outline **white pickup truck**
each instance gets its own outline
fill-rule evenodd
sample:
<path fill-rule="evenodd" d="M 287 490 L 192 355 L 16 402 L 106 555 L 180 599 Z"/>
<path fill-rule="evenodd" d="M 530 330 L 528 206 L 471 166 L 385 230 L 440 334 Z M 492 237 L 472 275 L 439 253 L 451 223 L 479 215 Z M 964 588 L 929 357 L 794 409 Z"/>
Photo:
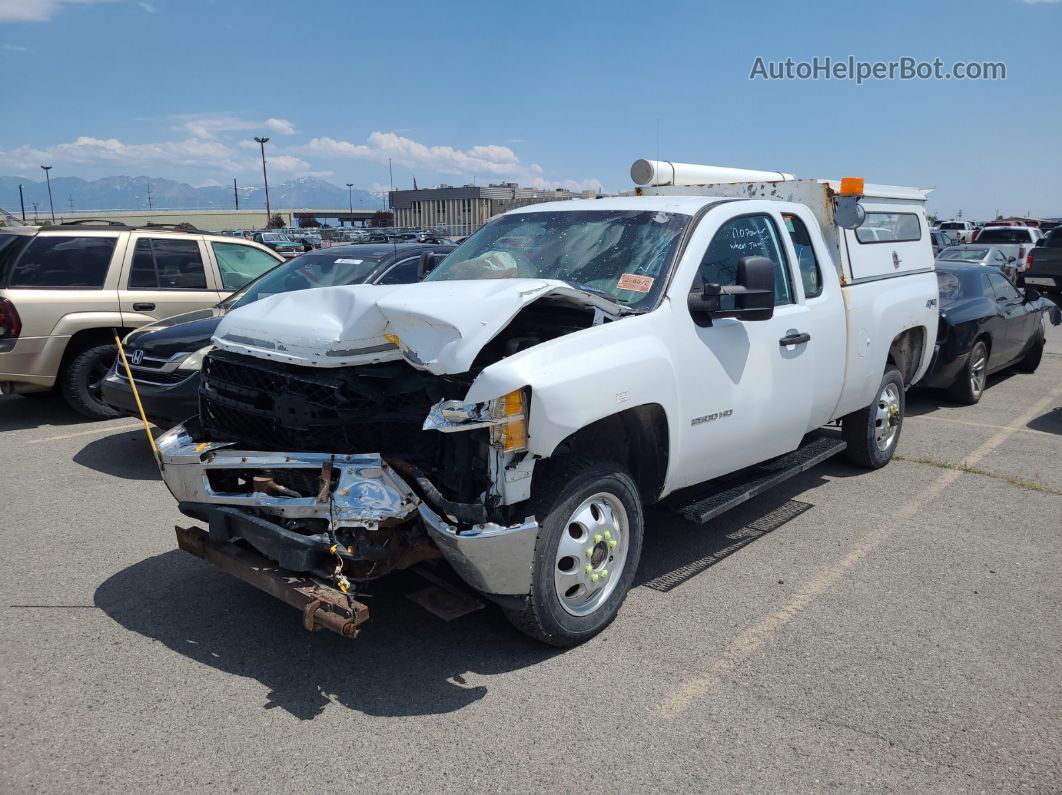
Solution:
<path fill-rule="evenodd" d="M 305 626 L 354 635 L 369 613 L 357 595 L 364 582 L 442 556 L 471 587 L 497 601 L 518 628 L 547 643 L 570 646 L 593 636 L 615 617 L 633 580 L 646 534 L 644 508 L 671 496 L 672 507 L 699 524 L 842 449 L 858 465 L 876 469 L 891 460 L 902 428 L 905 391 L 929 366 L 937 329 L 937 288 L 921 190 L 850 183 L 795 179 L 788 175 L 638 161 L 633 171 L 641 195 L 539 204 L 508 212 L 482 227 L 416 284 L 323 288 L 273 296 L 226 315 L 204 362 L 200 416 L 158 438 L 165 480 L 184 513 L 209 525 L 177 529 L 179 546 L 301 608 Z M 889 240 L 861 236 L 860 226 L 890 230 Z"/>

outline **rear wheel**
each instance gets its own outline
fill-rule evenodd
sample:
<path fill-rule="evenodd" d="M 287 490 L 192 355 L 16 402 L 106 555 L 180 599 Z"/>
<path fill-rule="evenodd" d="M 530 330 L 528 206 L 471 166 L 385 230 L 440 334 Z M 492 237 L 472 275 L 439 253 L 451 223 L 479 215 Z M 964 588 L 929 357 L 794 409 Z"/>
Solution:
<path fill-rule="evenodd" d="M 879 387 L 877 399 L 870 406 L 845 416 L 842 420 L 842 437 L 847 444 L 845 455 L 851 462 L 873 469 L 881 468 L 891 460 L 899 440 L 904 415 L 905 395 L 903 379 L 898 369 L 890 366 L 885 372 Z"/>
<path fill-rule="evenodd" d="M 971 349 L 966 365 L 963 370 L 948 390 L 949 396 L 958 402 L 970 405 L 978 403 L 982 396 L 985 388 L 987 376 L 988 348 L 983 340 L 978 340 Z"/>
<path fill-rule="evenodd" d="M 103 403 L 101 392 L 103 380 L 117 355 L 117 347 L 112 344 L 102 344 L 87 348 L 74 355 L 67 363 L 59 378 L 60 387 L 65 400 L 74 411 L 90 419 L 107 419 L 120 416 L 118 411 Z"/>
<path fill-rule="evenodd" d="M 608 461 L 562 458 L 553 462 L 533 500 L 540 528 L 532 569 L 532 591 L 522 609 L 505 611 L 508 619 L 518 629 L 536 639 L 555 646 L 568 647 L 584 642 L 602 630 L 615 618 L 633 582 L 640 555 L 643 535 L 642 505 L 635 483 L 622 467 Z"/>

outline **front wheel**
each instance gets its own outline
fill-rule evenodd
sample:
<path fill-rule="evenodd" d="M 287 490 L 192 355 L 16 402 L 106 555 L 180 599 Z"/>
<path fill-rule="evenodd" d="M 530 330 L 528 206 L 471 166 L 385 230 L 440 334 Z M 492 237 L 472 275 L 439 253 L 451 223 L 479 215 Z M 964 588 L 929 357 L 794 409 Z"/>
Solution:
<path fill-rule="evenodd" d="M 876 400 L 867 407 L 845 416 L 842 420 L 842 438 L 847 444 L 845 456 L 855 464 L 873 469 L 881 468 L 891 460 L 896 449 L 902 428 L 905 404 L 905 390 L 902 376 L 897 368 L 888 367 L 883 375 Z"/>
<path fill-rule="evenodd" d="M 120 413 L 103 402 L 101 393 L 103 380 L 117 355 L 117 346 L 113 344 L 102 344 L 93 346 L 79 352 L 71 358 L 59 376 L 59 385 L 65 400 L 72 409 L 86 418 L 97 420 L 119 417 Z"/>
<path fill-rule="evenodd" d="M 609 461 L 565 458 L 554 460 L 532 500 L 540 528 L 532 569 L 532 590 L 523 608 L 505 611 L 508 619 L 517 629 L 542 642 L 561 647 L 574 646 L 596 635 L 615 618 L 632 584 L 640 556 L 644 526 L 640 495 L 630 475 L 621 467 Z"/>

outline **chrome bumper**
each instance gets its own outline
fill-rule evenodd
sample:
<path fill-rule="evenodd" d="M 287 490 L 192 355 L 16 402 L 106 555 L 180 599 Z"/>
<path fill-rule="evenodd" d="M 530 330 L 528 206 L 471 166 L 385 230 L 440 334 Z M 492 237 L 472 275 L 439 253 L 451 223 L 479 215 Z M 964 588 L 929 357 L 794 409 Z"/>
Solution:
<path fill-rule="evenodd" d="M 238 450 L 230 443 L 206 442 L 196 420 L 173 428 L 157 439 L 166 486 L 179 502 L 222 506 L 238 509 L 254 509 L 254 515 L 278 519 L 319 518 L 327 521 L 330 528 L 377 528 L 381 522 L 412 519 L 415 512 L 422 519 L 430 538 L 455 570 L 471 586 L 488 594 L 521 595 L 529 593 L 538 525 L 533 519 L 510 527 L 487 522 L 463 530 L 424 502 L 378 454 L 285 453 Z M 318 474 L 330 466 L 338 473 L 337 482 L 326 498 L 270 494 L 265 492 L 239 493 L 219 491 L 210 482 L 211 471 L 236 470 L 246 473 L 301 469 Z M 277 534 L 291 534 L 279 524 L 274 524 Z M 259 529 L 273 523 L 258 521 Z"/>

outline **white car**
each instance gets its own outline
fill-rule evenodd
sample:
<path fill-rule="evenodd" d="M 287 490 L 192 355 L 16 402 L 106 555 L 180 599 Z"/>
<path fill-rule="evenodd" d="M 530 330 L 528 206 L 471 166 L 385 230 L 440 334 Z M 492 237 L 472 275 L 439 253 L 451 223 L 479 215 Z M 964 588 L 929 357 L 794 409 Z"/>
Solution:
<path fill-rule="evenodd" d="M 633 581 L 645 534 L 644 507 L 695 484 L 702 490 L 680 510 L 699 523 L 835 453 L 872 469 L 890 461 L 902 429 L 905 389 L 924 373 L 934 352 L 937 288 L 921 190 L 873 185 L 834 199 L 839 184 L 783 177 L 765 190 L 760 183 L 644 187 L 642 196 L 547 203 L 515 209 L 485 225 L 415 284 L 338 287 L 275 295 L 229 313 L 221 322 L 203 366 L 200 417 L 159 438 L 165 480 L 183 512 L 210 526 L 178 530 L 179 546 L 303 608 L 304 623 L 353 635 L 369 612 L 354 596 L 360 584 L 427 558 L 444 557 L 471 587 L 500 603 L 517 628 L 547 643 L 564 646 L 583 642 L 612 621 Z M 863 229 L 888 229 L 892 239 L 863 234 Z M 839 436 L 818 431 L 836 419 Z"/>

